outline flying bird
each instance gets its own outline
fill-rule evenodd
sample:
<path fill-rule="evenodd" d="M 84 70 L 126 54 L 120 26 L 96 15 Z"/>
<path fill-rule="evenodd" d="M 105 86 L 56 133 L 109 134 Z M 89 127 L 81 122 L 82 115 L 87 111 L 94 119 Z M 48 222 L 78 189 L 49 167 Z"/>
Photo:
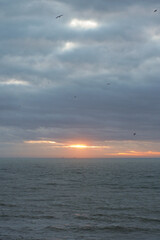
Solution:
<path fill-rule="evenodd" d="M 154 12 L 157 12 L 159 10 L 155 9 Z"/>
<path fill-rule="evenodd" d="M 59 15 L 55 18 L 59 18 L 63 16 L 62 13 L 61 15 Z"/>
<path fill-rule="evenodd" d="M 136 134 L 134 131 L 133 135 L 135 136 Z"/>

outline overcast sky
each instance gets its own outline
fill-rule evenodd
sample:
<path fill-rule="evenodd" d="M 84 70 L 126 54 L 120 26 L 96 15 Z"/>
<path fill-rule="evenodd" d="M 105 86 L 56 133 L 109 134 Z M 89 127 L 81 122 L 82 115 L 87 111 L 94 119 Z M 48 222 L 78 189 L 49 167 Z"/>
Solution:
<path fill-rule="evenodd" d="M 160 156 L 160 7 L 159 0 L 120 0 L 94 0 L 90 1 L 82 0 L 0 0 L 0 157 L 71 157 L 145 156 Z M 86 146 L 83 148 L 74 147 L 81 144 Z M 62 13 L 63 17 L 55 18 Z"/>

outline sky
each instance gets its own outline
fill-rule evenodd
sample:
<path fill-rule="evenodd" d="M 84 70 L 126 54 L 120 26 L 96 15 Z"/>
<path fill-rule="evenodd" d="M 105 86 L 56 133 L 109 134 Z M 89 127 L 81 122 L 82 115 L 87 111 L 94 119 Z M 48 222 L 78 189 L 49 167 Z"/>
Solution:
<path fill-rule="evenodd" d="M 83 157 L 160 157 L 160 7 L 159 0 L 111 0 L 94 0 L 90 1 L 82 0 L 0 0 L 0 157 Z M 63 16 L 55 18 L 62 14 Z"/>

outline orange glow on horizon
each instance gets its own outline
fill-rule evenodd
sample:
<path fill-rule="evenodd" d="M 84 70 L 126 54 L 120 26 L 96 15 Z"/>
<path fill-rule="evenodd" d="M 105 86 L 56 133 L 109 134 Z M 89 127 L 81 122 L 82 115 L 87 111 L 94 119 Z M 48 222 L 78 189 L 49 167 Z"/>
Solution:
<path fill-rule="evenodd" d="M 115 155 L 120 156 L 128 156 L 133 157 L 131 156 L 136 156 L 139 157 L 137 156 L 143 157 L 156 156 L 160 156 L 160 152 L 147 151 L 145 152 L 131 151 L 127 152 L 120 152 Z"/>
<path fill-rule="evenodd" d="M 145 143 L 138 142 L 132 146 L 132 142 L 127 141 L 125 142 L 118 142 L 114 141 L 106 142 L 96 142 L 92 145 L 93 142 L 89 142 L 80 140 L 64 142 L 63 141 L 57 142 L 53 140 L 55 139 L 49 139 L 43 138 L 45 139 L 33 140 L 23 141 L 26 147 L 26 149 L 32 149 L 29 151 L 33 152 L 37 152 L 34 154 L 41 152 L 45 153 L 46 156 L 56 156 L 75 157 L 75 156 L 80 158 L 87 157 L 102 157 L 106 158 L 110 157 L 121 158 L 133 157 L 137 158 L 150 157 L 160 157 L 159 144 L 158 142 L 157 146 L 157 149 L 152 150 L 153 142 L 149 143 L 149 149 L 148 147 L 148 143 L 144 142 Z"/>

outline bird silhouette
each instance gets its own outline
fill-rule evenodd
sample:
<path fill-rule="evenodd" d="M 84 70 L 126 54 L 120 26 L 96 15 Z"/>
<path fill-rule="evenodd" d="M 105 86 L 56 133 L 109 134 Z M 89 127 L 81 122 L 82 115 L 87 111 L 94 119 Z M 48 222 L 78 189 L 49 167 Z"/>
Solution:
<path fill-rule="evenodd" d="M 55 18 L 59 18 L 63 16 L 62 13 L 61 15 L 59 15 Z"/>
<path fill-rule="evenodd" d="M 159 10 L 155 9 L 154 12 L 157 12 Z"/>

